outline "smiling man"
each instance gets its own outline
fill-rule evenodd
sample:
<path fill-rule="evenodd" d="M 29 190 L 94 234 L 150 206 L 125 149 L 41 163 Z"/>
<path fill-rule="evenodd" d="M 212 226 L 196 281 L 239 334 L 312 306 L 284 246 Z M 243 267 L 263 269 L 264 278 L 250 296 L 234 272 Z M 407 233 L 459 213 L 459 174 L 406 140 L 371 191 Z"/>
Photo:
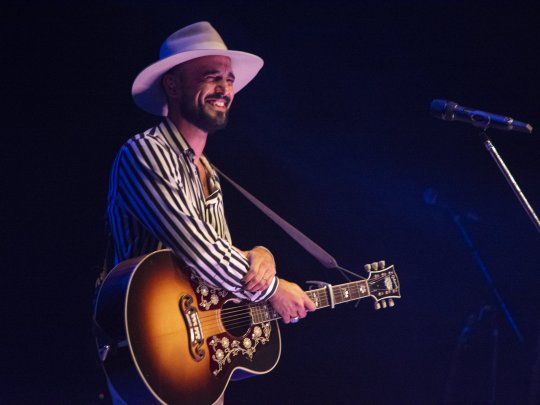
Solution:
<path fill-rule="evenodd" d="M 263 65 L 262 59 L 249 53 L 228 50 L 219 35 L 208 22 L 200 22 L 181 29 L 170 36 L 161 47 L 160 60 L 144 69 L 136 78 L 132 90 L 134 101 L 143 110 L 164 118 L 160 124 L 130 138 L 120 150 L 112 169 L 109 193 L 108 214 L 114 241 L 116 263 L 163 248 L 169 248 L 194 270 L 196 276 L 206 284 L 231 292 L 238 298 L 251 301 L 269 300 L 286 324 L 304 317 L 316 307 L 299 286 L 277 277 L 274 259 L 268 249 L 260 246 L 244 251 L 233 245 L 225 217 L 219 178 L 203 153 L 209 134 L 226 126 L 229 111 L 235 94 L 254 78 Z M 115 402 L 121 403 L 121 399 L 116 395 Z"/>
<path fill-rule="evenodd" d="M 225 127 L 227 123 L 228 114 L 234 95 L 234 84 L 235 78 L 229 56 L 204 56 L 183 63 L 170 70 L 161 80 L 169 100 L 169 104 L 173 104 L 169 116 L 174 122 L 185 121 L 204 133 L 209 133 Z"/>

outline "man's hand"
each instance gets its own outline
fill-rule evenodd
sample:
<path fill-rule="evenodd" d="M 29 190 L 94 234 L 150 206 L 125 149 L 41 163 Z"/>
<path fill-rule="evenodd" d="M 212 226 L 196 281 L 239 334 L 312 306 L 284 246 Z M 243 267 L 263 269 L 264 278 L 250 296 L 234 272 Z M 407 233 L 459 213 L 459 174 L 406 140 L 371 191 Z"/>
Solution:
<path fill-rule="evenodd" d="M 270 285 L 276 273 L 275 262 L 273 256 L 266 248 L 260 247 L 256 247 L 247 252 L 247 258 L 250 264 L 250 269 L 244 278 L 245 288 L 247 291 L 254 292 L 266 290 Z"/>
<path fill-rule="evenodd" d="M 289 282 L 283 279 L 279 279 L 279 284 L 277 289 L 273 296 L 269 300 L 271 304 L 280 315 L 285 323 L 289 323 L 294 317 L 303 318 L 307 315 L 307 311 L 315 311 L 316 307 L 312 300 L 307 295 L 297 284 Z"/>

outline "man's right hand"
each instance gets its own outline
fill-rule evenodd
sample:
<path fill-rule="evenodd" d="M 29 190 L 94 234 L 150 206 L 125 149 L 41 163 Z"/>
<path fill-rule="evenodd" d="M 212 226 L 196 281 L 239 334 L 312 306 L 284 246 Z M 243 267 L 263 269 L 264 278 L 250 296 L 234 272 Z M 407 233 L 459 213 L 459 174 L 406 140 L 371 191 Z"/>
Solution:
<path fill-rule="evenodd" d="M 297 284 L 289 282 L 280 278 L 278 287 L 275 293 L 269 300 L 271 304 L 281 317 L 285 323 L 289 323 L 294 318 L 304 318 L 307 314 L 308 311 L 315 311 L 316 307 L 312 300 L 307 295 Z"/>

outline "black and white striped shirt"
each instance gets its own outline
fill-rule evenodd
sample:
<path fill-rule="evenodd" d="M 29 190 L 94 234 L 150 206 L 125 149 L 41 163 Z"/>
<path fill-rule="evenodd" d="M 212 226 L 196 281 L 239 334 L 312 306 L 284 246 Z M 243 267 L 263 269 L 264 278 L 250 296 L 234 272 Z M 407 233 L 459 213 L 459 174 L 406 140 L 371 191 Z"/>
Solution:
<path fill-rule="evenodd" d="M 200 158 L 208 173 L 210 194 L 205 198 L 194 160 L 193 151 L 171 121 L 166 118 L 161 124 L 129 139 L 122 147 L 114 162 L 110 182 L 108 202 L 108 215 L 115 246 L 115 263 L 145 254 L 164 247 L 170 248 L 190 266 L 194 268 L 198 276 L 206 283 L 232 292 L 239 298 L 257 301 L 270 297 L 276 289 L 278 282 L 276 276 L 267 290 L 254 293 L 244 290 L 242 279 L 249 269 L 249 262 L 233 246 L 224 213 L 223 198 L 218 176 L 205 157 Z"/>

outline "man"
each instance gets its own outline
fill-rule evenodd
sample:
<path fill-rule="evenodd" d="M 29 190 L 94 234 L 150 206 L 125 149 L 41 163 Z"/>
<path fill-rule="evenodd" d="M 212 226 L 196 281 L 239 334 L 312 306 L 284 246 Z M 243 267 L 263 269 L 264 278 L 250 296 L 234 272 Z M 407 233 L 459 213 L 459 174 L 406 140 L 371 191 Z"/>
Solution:
<path fill-rule="evenodd" d="M 132 93 L 135 103 L 146 112 L 165 117 L 159 125 L 133 137 L 122 147 L 115 161 L 111 174 L 108 213 L 115 245 L 115 263 L 165 247 L 169 248 L 190 266 L 204 282 L 231 292 L 239 298 L 254 301 L 269 300 L 286 324 L 305 317 L 307 312 L 315 310 L 315 305 L 298 285 L 277 277 L 273 256 L 265 247 L 257 246 L 245 252 L 233 246 L 224 214 L 222 196 L 219 179 L 203 153 L 209 134 L 226 126 L 228 113 L 236 93 L 255 77 L 264 63 L 259 57 L 243 52 L 228 50 L 219 35 L 208 22 L 200 22 L 181 29 L 170 36 L 161 47 L 160 60 L 144 69 L 137 77 L 133 85 Z"/>

